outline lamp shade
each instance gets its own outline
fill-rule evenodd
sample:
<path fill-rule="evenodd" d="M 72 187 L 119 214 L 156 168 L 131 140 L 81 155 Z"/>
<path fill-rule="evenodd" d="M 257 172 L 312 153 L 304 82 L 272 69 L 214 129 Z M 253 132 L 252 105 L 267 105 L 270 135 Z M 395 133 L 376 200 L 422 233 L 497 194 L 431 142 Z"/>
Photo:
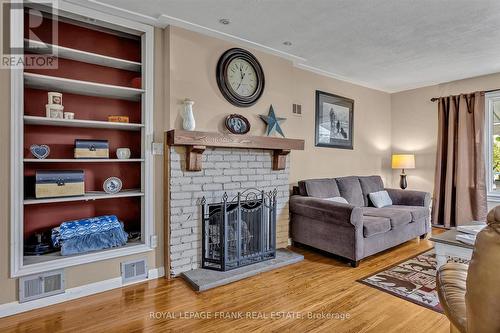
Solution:
<path fill-rule="evenodd" d="M 393 154 L 392 157 L 392 169 L 414 169 L 415 167 L 415 158 L 414 154 Z"/>

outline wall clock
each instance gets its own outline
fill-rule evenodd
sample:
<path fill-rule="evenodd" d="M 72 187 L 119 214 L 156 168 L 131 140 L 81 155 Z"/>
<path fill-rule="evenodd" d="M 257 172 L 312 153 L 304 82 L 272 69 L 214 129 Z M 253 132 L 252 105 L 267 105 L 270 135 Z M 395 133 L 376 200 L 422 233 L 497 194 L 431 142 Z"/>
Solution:
<path fill-rule="evenodd" d="M 249 107 L 256 103 L 261 96 L 263 92 L 265 82 L 264 73 L 260 64 L 256 58 L 248 51 L 238 48 L 233 48 L 226 51 L 220 58 L 217 65 L 216 74 L 218 86 L 223 96 L 232 104 L 239 107 Z"/>

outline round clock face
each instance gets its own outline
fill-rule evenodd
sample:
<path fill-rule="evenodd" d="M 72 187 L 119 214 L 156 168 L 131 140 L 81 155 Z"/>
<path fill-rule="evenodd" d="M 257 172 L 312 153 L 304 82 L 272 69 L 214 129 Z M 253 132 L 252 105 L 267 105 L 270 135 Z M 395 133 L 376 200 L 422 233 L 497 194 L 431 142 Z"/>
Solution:
<path fill-rule="evenodd" d="M 234 48 L 228 50 L 221 56 L 217 65 L 217 83 L 222 94 L 231 104 L 241 107 L 247 107 L 255 104 L 262 94 L 264 87 L 264 74 L 261 66 L 257 59 L 248 51 L 238 48 Z"/>
<path fill-rule="evenodd" d="M 247 61 L 240 58 L 236 58 L 231 61 L 228 65 L 227 76 L 227 81 L 231 89 L 238 95 L 246 97 L 250 96 L 256 92 L 257 86 L 257 79 L 256 72 L 252 65 Z"/>

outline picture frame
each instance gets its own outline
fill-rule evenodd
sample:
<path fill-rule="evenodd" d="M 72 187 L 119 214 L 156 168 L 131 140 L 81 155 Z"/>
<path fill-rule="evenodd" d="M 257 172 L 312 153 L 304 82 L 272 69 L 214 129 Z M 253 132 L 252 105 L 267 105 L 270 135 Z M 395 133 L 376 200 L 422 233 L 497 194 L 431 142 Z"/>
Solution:
<path fill-rule="evenodd" d="M 234 134 L 242 135 L 248 133 L 250 130 L 251 126 L 249 121 L 244 116 L 237 114 L 232 114 L 228 116 L 227 116 L 225 120 L 225 126 L 227 130 Z"/>
<path fill-rule="evenodd" d="M 315 101 L 315 147 L 324 147 L 353 150 L 354 122 L 354 100 L 344 97 L 322 91 L 316 90 Z"/>

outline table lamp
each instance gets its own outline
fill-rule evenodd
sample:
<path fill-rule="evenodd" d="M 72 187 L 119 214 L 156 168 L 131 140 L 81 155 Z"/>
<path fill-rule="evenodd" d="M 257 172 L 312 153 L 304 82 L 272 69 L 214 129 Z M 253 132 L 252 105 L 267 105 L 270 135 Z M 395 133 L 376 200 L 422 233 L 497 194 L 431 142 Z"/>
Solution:
<path fill-rule="evenodd" d="M 415 167 L 415 158 L 414 154 L 393 154 L 392 157 L 392 169 L 402 169 L 402 172 L 400 176 L 400 186 L 403 190 L 407 188 L 407 176 L 405 173 L 405 169 L 414 169 Z"/>

